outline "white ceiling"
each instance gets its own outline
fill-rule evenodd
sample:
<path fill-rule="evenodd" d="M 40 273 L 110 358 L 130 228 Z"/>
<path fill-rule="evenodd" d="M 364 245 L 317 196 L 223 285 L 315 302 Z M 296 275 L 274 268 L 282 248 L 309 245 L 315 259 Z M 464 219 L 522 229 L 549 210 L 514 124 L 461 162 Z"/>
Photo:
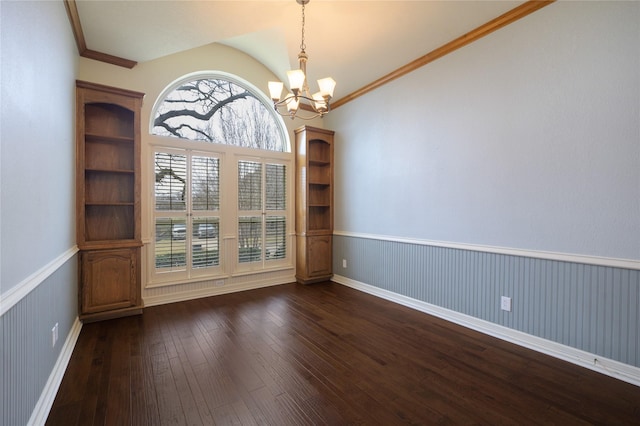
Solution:
<path fill-rule="evenodd" d="M 301 36 L 301 6 L 294 0 L 235 0 L 227 1 L 205 0 L 75 0 L 87 48 L 139 62 L 147 61 L 214 42 L 223 43 L 243 51 L 260 61 L 285 82 L 287 69 L 296 68 Z M 335 99 L 341 98 L 523 3 L 523 1 L 408 1 L 312 0 L 305 8 L 306 22 L 305 31 L 306 51 L 309 56 L 308 75 L 313 91 L 316 79 L 331 75 L 337 82 Z"/>

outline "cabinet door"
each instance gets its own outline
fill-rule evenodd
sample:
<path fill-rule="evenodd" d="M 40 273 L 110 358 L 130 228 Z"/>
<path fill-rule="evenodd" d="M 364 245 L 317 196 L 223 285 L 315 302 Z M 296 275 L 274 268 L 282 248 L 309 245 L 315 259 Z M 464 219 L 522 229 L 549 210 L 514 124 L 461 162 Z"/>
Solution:
<path fill-rule="evenodd" d="M 101 250 L 83 252 L 81 256 L 81 295 L 82 313 L 92 313 L 125 308 L 133 306 L 137 304 L 136 254 L 138 249 L 125 249 Z"/>
<path fill-rule="evenodd" d="M 332 272 L 332 237 L 328 235 L 319 236 L 307 237 L 308 248 L 307 265 L 308 277 L 330 275 Z"/>

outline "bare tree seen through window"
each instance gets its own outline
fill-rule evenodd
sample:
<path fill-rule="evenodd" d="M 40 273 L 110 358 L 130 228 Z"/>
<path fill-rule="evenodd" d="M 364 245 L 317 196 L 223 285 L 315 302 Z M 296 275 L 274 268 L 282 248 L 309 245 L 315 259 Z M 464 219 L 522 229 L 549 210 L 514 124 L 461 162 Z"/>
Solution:
<path fill-rule="evenodd" d="M 170 136 L 191 140 L 283 152 L 286 148 L 276 122 L 271 111 L 248 90 L 231 81 L 210 78 L 190 81 L 180 85 L 168 94 L 157 110 L 152 131 L 155 135 Z"/>

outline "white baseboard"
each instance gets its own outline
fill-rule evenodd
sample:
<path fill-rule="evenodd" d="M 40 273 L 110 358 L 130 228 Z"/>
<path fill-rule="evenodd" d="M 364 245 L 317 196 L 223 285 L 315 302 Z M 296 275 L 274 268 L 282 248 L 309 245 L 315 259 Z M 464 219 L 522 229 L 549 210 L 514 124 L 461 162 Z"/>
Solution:
<path fill-rule="evenodd" d="M 82 324 L 77 316 L 61 350 L 53 369 L 28 422 L 30 426 L 44 425 L 47 419 L 71 357 L 81 330 Z"/>
<path fill-rule="evenodd" d="M 640 368 L 626 364 L 578 349 L 512 329 L 487 321 L 385 290 L 354 280 L 338 275 L 334 275 L 332 281 L 396 303 L 446 320 L 474 330 L 551 356 L 632 384 L 640 387 Z"/>

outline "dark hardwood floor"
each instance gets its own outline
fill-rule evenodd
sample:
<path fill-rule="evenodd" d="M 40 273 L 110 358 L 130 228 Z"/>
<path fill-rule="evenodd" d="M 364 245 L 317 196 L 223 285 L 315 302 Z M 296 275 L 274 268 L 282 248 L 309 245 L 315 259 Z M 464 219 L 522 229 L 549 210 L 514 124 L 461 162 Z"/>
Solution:
<path fill-rule="evenodd" d="M 84 325 L 48 419 L 47 425 L 273 425 L 518 424 L 598 424 L 621 425 L 640 424 L 640 388 L 514 345 L 334 283 L 323 283 L 306 286 L 291 284 L 144 309 L 144 315 Z"/>

